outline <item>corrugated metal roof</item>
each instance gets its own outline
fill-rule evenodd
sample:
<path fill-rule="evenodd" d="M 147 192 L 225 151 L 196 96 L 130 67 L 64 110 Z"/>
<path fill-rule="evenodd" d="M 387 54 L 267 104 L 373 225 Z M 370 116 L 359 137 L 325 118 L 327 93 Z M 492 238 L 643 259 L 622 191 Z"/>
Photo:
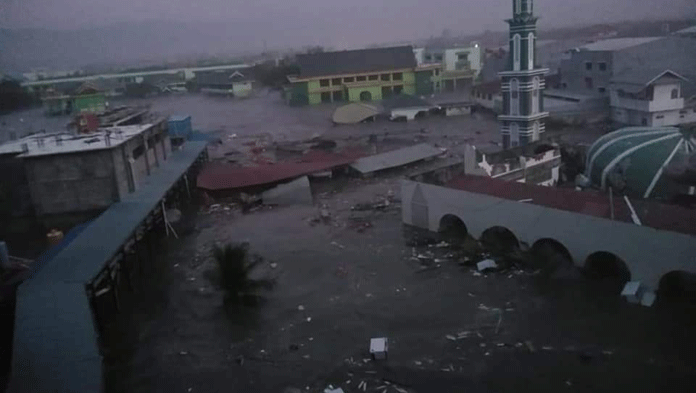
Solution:
<path fill-rule="evenodd" d="M 351 167 L 359 172 L 364 174 L 405 165 L 437 156 L 442 154 L 441 150 L 428 144 L 417 145 L 362 158 L 356 161 Z"/>
<path fill-rule="evenodd" d="M 612 83 L 623 84 L 632 84 L 644 87 L 658 78 L 669 77 L 679 80 L 679 82 L 683 81 L 687 79 L 674 71 L 657 68 L 649 68 L 635 67 L 637 68 L 626 69 L 616 75 L 611 79 Z"/>
<path fill-rule="evenodd" d="M 399 47 L 377 48 L 298 55 L 297 59 L 300 69 L 300 77 L 309 77 L 326 76 L 368 72 L 385 71 L 398 69 L 413 68 L 417 67 L 415 56 L 411 46 L 401 46 Z"/>
<path fill-rule="evenodd" d="M 288 162 L 251 167 L 236 167 L 230 164 L 215 162 L 208 163 L 200 172 L 197 179 L 197 187 L 213 191 L 217 190 L 236 189 L 275 183 L 284 180 L 296 178 L 301 176 L 324 171 L 340 166 L 348 165 L 365 154 L 355 151 L 343 153 L 332 153 L 316 152 L 303 158 L 304 162 Z"/>

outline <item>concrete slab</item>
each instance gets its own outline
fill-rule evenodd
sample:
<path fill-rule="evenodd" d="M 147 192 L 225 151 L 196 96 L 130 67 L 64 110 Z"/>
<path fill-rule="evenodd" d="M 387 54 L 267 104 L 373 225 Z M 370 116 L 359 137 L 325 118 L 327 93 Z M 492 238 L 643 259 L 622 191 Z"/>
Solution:
<path fill-rule="evenodd" d="M 307 204 L 311 205 L 313 202 L 308 176 L 304 176 L 288 183 L 282 184 L 263 193 L 261 197 L 264 204 L 280 205 L 303 204 Z"/>
<path fill-rule="evenodd" d="M 641 282 L 635 281 L 626 283 L 621 293 L 621 296 L 626 298 L 627 301 L 634 304 L 638 304 L 641 303 L 642 293 L 643 295 L 643 289 L 641 286 Z"/>
<path fill-rule="evenodd" d="M 370 173 L 382 170 L 401 166 L 427 159 L 435 157 L 443 153 L 441 150 L 429 144 L 419 144 L 417 145 L 408 147 L 358 159 L 351 167 L 362 174 Z"/>

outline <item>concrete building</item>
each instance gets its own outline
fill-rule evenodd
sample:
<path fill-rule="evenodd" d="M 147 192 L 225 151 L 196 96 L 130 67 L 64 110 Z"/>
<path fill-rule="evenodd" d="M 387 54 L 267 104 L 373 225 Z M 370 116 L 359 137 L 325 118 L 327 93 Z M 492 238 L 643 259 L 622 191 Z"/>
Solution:
<path fill-rule="evenodd" d="M 235 70 L 231 71 L 223 70 L 199 72 L 196 73 L 196 85 L 202 92 L 227 95 L 237 97 L 246 97 L 250 95 L 252 91 L 254 79 L 252 69 L 247 69 Z"/>
<path fill-rule="evenodd" d="M 98 113 L 103 112 L 106 108 L 106 104 L 104 92 L 94 85 L 90 83 L 84 83 L 76 89 L 66 94 L 50 91 L 42 97 L 45 113 L 50 116 L 88 112 Z"/>
<path fill-rule="evenodd" d="M 629 69 L 612 78 L 611 83 L 610 103 L 612 112 L 612 120 L 619 124 L 649 126 L 668 126 L 696 122 L 696 104 L 692 99 L 696 93 L 690 81 L 675 72 L 668 70 Z"/>
<path fill-rule="evenodd" d="M 289 105 L 302 105 L 348 101 L 355 102 L 360 101 L 364 102 L 375 101 L 401 94 L 419 95 L 432 94 L 434 85 L 434 78 L 438 77 L 441 71 L 439 65 L 418 68 L 412 47 L 408 46 L 380 48 L 298 55 L 297 60 L 300 70 L 299 75 L 288 76 L 291 86 L 286 92 Z"/>
<path fill-rule="evenodd" d="M 615 69 L 615 63 L 620 63 L 619 57 L 623 51 L 659 40 L 659 37 L 642 37 L 640 38 L 614 38 L 591 43 L 569 51 L 567 58 L 562 60 L 559 71 L 561 76 L 561 88 L 590 95 L 602 95 L 607 96 L 609 92 L 609 85 Z"/>
<path fill-rule="evenodd" d="M 126 195 L 138 189 L 148 175 L 166 162 L 171 153 L 171 147 L 167 133 L 165 119 L 155 123 L 107 128 L 94 133 L 83 135 L 61 134 L 37 134 L 0 145 L 0 155 L 4 162 L 21 163 L 34 210 L 37 216 L 98 212 L 119 201 Z"/>
<path fill-rule="evenodd" d="M 561 163 L 561 156 L 560 147 L 548 145 L 531 144 L 507 150 L 488 150 L 484 148 L 476 149 L 478 167 L 484 170 L 485 175 L 494 179 L 545 186 L 554 186 L 558 183 Z"/>
<path fill-rule="evenodd" d="M 429 65 L 439 65 L 442 73 L 440 76 L 440 83 L 436 87 L 435 92 L 446 92 L 463 91 L 468 89 L 478 77 L 483 67 L 482 47 L 477 43 L 473 43 L 468 47 L 441 48 L 435 47 L 415 48 L 414 53 L 418 66 Z"/>
<path fill-rule="evenodd" d="M 538 68 L 536 62 L 536 23 L 537 19 L 533 11 L 533 0 L 513 0 L 513 18 L 506 20 L 510 27 L 510 51 L 506 70 L 499 73 L 501 80 L 501 89 L 503 97 L 502 113 L 498 117 L 500 124 L 503 147 L 508 148 L 526 144 L 539 140 L 541 135 L 545 130 L 544 120 L 549 114 L 544 111 L 543 96 L 543 91 L 545 87 L 544 76 L 548 73 L 548 69 Z"/>

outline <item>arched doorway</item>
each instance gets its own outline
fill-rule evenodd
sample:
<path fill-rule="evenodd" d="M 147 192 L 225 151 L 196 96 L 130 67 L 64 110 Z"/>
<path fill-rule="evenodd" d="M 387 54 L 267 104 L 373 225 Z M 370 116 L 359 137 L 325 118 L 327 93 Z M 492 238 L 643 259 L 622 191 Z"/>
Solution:
<path fill-rule="evenodd" d="M 611 291 L 621 291 L 626 282 L 630 281 L 631 277 L 630 271 L 624 261 L 613 253 L 600 251 L 589 255 L 583 269 L 585 276 L 591 279 L 597 280 Z"/>
<path fill-rule="evenodd" d="M 466 240 L 468 233 L 467 227 L 461 219 L 455 215 L 451 214 L 447 214 L 440 219 L 438 231 L 441 235 L 447 238 L 454 240 Z"/>
<path fill-rule="evenodd" d="M 511 253 L 519 248 L 519 241 L 512 231 L 507 228 L 500 226 L 495 226 L 485 230 L 480 237 L 480 241 L 486 249 L 494 253 L 503 255 Z"/>
<path fill-rule="evenodd" d="M 543 274 L 550 275 L 558 269 L 562 267 L 573 267 L 573 262 L 571 254 L 565 246 L 556 240 L 548 238 L 544 238 L 536 241 L 532 246 L 530 251 L 533 258 L 532 266 L 541 270 Z"/>
<path fill-rule="evenodd" d="M 367 102 L 368 102 L 372 100 L 372 94 L 368 91 L 362 91 L 359 96 L 360 97 L 360 101 Z"/>

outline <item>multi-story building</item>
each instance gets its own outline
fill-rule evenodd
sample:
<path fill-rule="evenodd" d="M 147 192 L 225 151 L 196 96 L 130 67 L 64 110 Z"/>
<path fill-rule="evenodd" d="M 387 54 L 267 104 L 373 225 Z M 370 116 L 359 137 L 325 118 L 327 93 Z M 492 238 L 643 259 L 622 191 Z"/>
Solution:
<path fill-rule="evenodd" d="M 545 130 L 544 119 L 549 116 L 544 110 L 543 104 L 544 76 L 548 73 L 548 69 L 537 68 L 535 58 L 537 17 L 533 14 L 533 0 L 513 0 L 513 18 L 506 20 L 510 27 L 510 51 L 506 70 L 499 73 L 501 80 L 501 89 L 503 97 L 502 114 L 498 116 L 500 122 L 503 147 L 508 148 L 522 145 L 539 140 L 540 136 Z"/>
<path fill-rule="evenodd" d="M 628 125 L 657 126 L 668 126 L 696 122 L 696 103 L 693 99 L 696 92 L 694 85 L 682 76 L 670 70 L 633 69 L 627 70 L 612 78 L 610 88 L 610 102 L 612 113 L 612 120 L 620 124 Z"/>
<path fill-rule="evenodd" d="M 167 133 L 167 122 L 162 119 L 153 123 L 106 128 L 89 134 L 77 135 L 63 133 L 47 134 L 36 134 L 0 145 L 0 161 L 3 171 L 13 168 L 21 172 L 23 184 L 13 183 L 12 177 L 0 177 L 0 190 L 11 185 L 8 202 L 19 200 L 12 195 L 15 190 L 29 194 L 34 212 L 40 216 L 99 212 L 139 188 L 152 171 L 163 165 L 171 154 L 171 145 Z"/>
<path fill-rule="evenodd" d="M 414 49 L 414 54 L 418 65 L 441 65 L 438 83 L 435 87 L 435 92 L 450 92 L 466 90 L 479 75 L 483 67 L 482 58 L 482 47 L 477 43 L 472 43 L 469 47 L 453 48 L 442 48 L 432 47 L 418 48 Z"/>
<path fill-rule="evenodd" d="M 438 65 L 418 67 L 411 45 L 399 47 L 379 48 L 297 55 L 297 60 L 300 70 L 300 74 L 288 77 L 292 86 L 285 92 L 290 105 L 301 105 L 350 101 L 375 101 L 401 94 L 420 95 L 431 94 L 441 70 Z"/>

